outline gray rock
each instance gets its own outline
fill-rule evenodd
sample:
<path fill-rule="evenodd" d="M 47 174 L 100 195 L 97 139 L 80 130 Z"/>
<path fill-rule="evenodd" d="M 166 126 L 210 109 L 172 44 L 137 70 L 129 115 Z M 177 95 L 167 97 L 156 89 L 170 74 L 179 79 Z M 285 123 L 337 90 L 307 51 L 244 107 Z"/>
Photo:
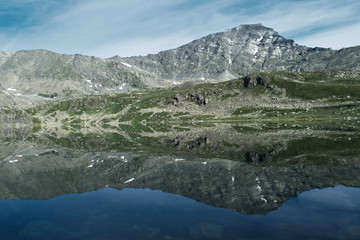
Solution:
<path fill-rule="evenodd" d="M 246 155 L 246 161 L 247 163 L 251 163 L 258 162 L 259 160 L 259 155 L 255 152 L 248 152 L 244 155 Z"/>
<path fill-rule="evenodd" d="M 268 87 L 270 86 L 270 82 L 271 82 L 270 78 L 264 75 L 256 74 L 252 74 L 245 77 L 244 78 L 244 87 L 247 88 L 253 88 L 257 85 Z"/>
<path fill-rule="evenodd" d="M 270 79 L 266 76 L 261 75 L 257 75 L 256 78 L 258 85 L 259 85 L 263 86 L 268 87 L 270 83 Z"/>
<path fill-rule="evenodd" d="M 192 102 L 194 102 L 198 104 L 199 105 L 206 105 L 208 102 L 207 98 L 204 96 L 200 94 L 196 93 L 189 93 L 186 95 L 186 99 Z"/>
<path fill-rule="evenodd" d="M 253 76 L 246 76 L 244 79 L 244 87 L 247 88 L 253 88 L 257 85 L 257 81 L 255 77 Z"/>

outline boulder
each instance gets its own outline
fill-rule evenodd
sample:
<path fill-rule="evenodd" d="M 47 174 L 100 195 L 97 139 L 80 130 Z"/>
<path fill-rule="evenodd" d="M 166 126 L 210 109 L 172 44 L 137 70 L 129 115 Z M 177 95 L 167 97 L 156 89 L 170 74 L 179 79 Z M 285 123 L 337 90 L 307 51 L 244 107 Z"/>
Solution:
<path fill-rule="evenodd" d="M 194 102 L 198 104 L 199 105 L 206 105 L 208 103 L 208 99 L 204 96 L 200 94 L 196 93 L 187 93 L 186 95 L 186 99 L 190 101 L 190 102 Z"/>
<path fill-rule="evenodd" d="M 260 75 L 258 75 L 256 76 L 257 84 L 263 86 L 268 87 L 270 83 L 270 79 L 266 76 Z"/>
<path fill-rule="evenodd" d="M 256 74 L 251 74 L 253 75 L 249 75 L 244 78 L 244 87 L 247 88 L 253 88 L 257 85 L 263 86 L 265 87 L 269 87 L 270 83 L 270 78 L 264 75 Z"/>
<path fill-rule="evenodd" d="M 253 88 L 257 85 L 257 81 L 255 77 L 250 75 L 251 76 L 246 76 L 244 79 L 244 87 L 247 88 Z"/>
<path fill-rule="evenodd" d="M 246 160 L 246 162 L 249 163 L 257 163 L 259 160 L 259 155 L 255 152 L 248 152 L 245 154 Z"/>

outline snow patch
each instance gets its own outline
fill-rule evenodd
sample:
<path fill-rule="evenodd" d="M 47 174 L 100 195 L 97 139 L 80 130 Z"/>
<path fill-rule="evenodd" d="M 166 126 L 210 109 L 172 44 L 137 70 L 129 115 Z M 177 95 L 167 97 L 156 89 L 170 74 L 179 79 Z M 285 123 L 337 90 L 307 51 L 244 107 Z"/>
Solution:
<path fill-rule="evenodd" d="M 88 166 L 86 167 L 88 168 L 92 168 L 94 165 L 94 163 L 92 163 Z"/>
<path fill-rule="evenodd" d="M 261 44 L 259 43 L 263 40 L 264 36 L 262 36 L 256 40 L 256 43 L 259 44 Z"/>
<path fill-rule="evenodd" d="M 202 162 L 202 164 L 206 165 L 208 163 L 206 162 Z"/>
<path fill-rule="evenodd" d="M 135 180 L 135 178 L 132 178 L 128 180 L 123 183 L 129 183 Z"/>
<path fill-rule="evenodd" d="M 6 90 L 11 91 L 17 91 L 17 89 L 13 88 L 9 88 Z"/>
<path fill-rule="evenodd" d="M 259 178 L 257 177 L 256 176 L 256 180 L 257 182 L 259 187 L 261 188 L 259 184 L 261 183 Z"/>
<path fill-rule="evenodd" d="M 182 83 L 178 82 L 175 81 L 171 83 L 175 84 L 173 85 L 180 85 Z"/>
<path fill-rule="evenodd" d="M 217 47 L 217 44 L 213 42 L 211 42 L 209 46 L 212 47 Z"/>
<path fill-rule="evenodd" d="M 9 163 L 15 163 L 19 161 L 20 160 L 10 160 Z"/>
<path fill-rule="evenodd" d="M 90 84 L 92 84 L 92 81 L 90 80 L 84 80 Z"/>
<path fill-rule="evenodd" d="M 124 157 L 126 156 L 121 156 L 120 159 L 124 161 L 126 163 L 128 163 L 128 160 Z"/>
<path fill-rule="evenodd" d="M 122 64 L 130 68 L 133 66 L 129 64 L 124 62 L 121 62 Z"/>
<path fill-rule="evenodd" d="M 122 83 L 118 88 L 119 90 L 123 90 L 126 86 L 126 83 Z"/>
<path fill-rule="evenodd" d="M 232 175 L 232 181 L 234 184 L 235 179 L 234 175 L 233 177 Z"/>
<path fill-rule="evenodd" d="M 268 202 L 266 198 L 265 199 L 264 195 L 261 195 L 260 198 L 261 200 L 267 203 Z"/>
<path fill-rule="evenodd" d="M 258 54 L 259 50 L 258 46 L 255 44 L 251 46 L 248 51 L 250 51 L 248 52 L 255 56 Z"/>
<path fill-rule="evenodd" d="M 232 44 L 236 42 L 231 39 L 232 38 L 227 37 L 226 40 L 229 44 Z"/>
<path fill-rule="evenodd" d="M 20 93 L 18 93 L 13 95 L 17 96 L 21 96 L 23 94 Z"/>
<path fill-rule="evenodd" d="M 205 80 L 205 78 L 203 77 L 201 77 L 200 80 Z"/>
<path fill-rule="evenodd" d="M 258 191 L 261 191 L 262 189 L 260 185 L 258 184 L 256 188 Z"/>
<path fill-rule="evenodd" d="M 16 155 L 16 157 L 21 158 L 24 156 L 22 155 Z"/>
<path fill-rule="evenodd" d="M 182 161 L 186 160 L 182 158 L 178 158 L 173 160 L 176 162 L 181 161 Z"/>

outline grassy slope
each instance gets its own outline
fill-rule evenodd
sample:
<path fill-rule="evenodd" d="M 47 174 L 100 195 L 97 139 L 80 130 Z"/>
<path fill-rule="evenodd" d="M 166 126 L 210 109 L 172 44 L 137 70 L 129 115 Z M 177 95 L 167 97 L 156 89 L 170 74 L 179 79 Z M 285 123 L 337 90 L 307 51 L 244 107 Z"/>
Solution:
<path fill-rule="evenodd" d="M 291 73 L 260 73 L 271 79 L 271 85 L 272 89 L 259 86 L 249 89 L 243 87 L 243 78 L 215 84 L 202 84 L 194 86 L 187 86 L 170 89 L 155 90 L 146 92 L 137 92 L 108 96 L 88 96 L 81 98 L 65 100 L 48 106 L 40 110 L 41 115 L 53 117 L 64 112 L 71 116 L 92 115 L 106 119 L 110 114 L 112 120 L 117 119 L 121 122 L 145 123 L 155 125 L 161 123 L 169 123 L 173 125 L 180 122 L 243 121 L 247 119 L 257 119 L 278 120 L 320 118 L 359 117 L 360 85 L 360 78 L 331 77 L 325 72 L 306 73 L 297 74 Z M 201 103 L 206 99 L 206 104 Z M 109 122 L 110 118 L 104 122 Z"/>

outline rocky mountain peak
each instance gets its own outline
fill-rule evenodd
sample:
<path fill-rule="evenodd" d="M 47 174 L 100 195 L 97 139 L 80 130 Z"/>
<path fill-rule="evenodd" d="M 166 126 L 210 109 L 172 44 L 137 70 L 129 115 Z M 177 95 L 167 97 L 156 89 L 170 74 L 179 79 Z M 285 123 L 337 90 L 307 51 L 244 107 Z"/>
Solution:
<path fill-rule="evenodd" d="M 235 32 L 242 34 L 247 33 L 254 33 L 256 34 L 267 33 L 269 32 L 279 34 L 272 29 L 273 28 L 266 27 L 259 23 L 260 24 L 246 24 L 240 25 L 236 27 L 229 29 L 224 32 L 220 32 L 220 33 L 224 33 Z"/>
<path fill-rule="evenodd" d="M 233 78 L 253 72 L 286 70 L 291 69 L 294 65 L 289 66 L 288 60 L 295 60 L 301 61 L 301 55 L 307 54 L 307 48 L 297 44 L 292 40 L 288 40 L 281 36 L 275 31 L 260 24 L 242 25 L 228 30 L 224 32 L 214 33 L 177 48 L 144 57 L 134 57 L 125 59 L 133 64 L 150 72 L 154 72 L 164 78 L 173 79 L 189 78 L 210 79 L 220 80 Z"/>

